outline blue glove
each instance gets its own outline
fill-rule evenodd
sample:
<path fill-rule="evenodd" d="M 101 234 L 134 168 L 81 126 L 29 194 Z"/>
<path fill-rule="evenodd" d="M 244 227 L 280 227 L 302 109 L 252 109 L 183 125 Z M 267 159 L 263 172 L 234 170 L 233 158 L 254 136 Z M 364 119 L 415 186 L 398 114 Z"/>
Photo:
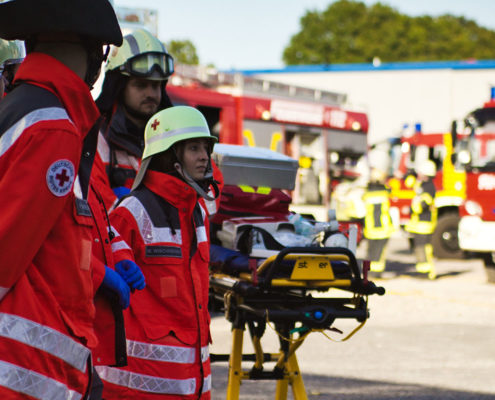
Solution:
<path fill-rule="evenodd" d="M 129 306 L 130 298 L 130 289 L 128 285 L 122 277 L 115 271 L 107 266 L 105 266 L 105 275 L 102 284 L 109 289 L 117 294 L 121 306 L 124 310 Z"/>
<path fill-rule="evenodd" d="M 137 264 L 130 260 L 123 260 L 115 264 L 115 268 L 117 272 L 133 291 L 135 289 L 140 290 L 144 289 L 145 285 L 145 278 L 141 270 Z"/>
<path fill-rule="evenodd" d="M 117 197 L 119 199 L 124 196 L 130 193 L 131 190 L 128 188 L 124 186 L 120 186 L 118 187 L 114 187 L 113 190 L 114 193 Z"/>

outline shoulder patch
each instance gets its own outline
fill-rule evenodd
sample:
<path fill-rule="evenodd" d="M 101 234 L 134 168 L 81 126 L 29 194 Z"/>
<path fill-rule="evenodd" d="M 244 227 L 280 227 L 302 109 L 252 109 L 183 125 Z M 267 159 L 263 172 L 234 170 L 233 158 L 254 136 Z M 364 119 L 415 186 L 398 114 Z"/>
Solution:
<path fill-rule="evenodd" d="M 61 159 L 51 164 L 47 171 L 46 175 L 46 179 L 47 185 L 49 189 L 55 196 L 60 197 L 64 196 L 69 193 L 72 187 L 75 177 L 75 169 L 73 164 L 70 160 Z"/>

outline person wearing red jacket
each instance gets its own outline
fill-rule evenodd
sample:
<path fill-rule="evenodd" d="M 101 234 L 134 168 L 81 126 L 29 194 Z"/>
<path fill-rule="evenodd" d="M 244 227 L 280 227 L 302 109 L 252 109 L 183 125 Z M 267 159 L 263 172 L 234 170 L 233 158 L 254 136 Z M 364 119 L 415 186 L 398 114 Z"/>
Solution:
<path fill-rule="evenodd" d="M 92 158 L 82 150 L 84 143 L 99 114 L 89 89 L 95 83 L 104 57 L 103 44 L 121 44 L 122 36 L 113 8 L 107 0 L 73 0 L 69 2 L 25 0 L 17 0 L 0 4 L 0 37 L 9 40 L 18 39 L 26 41 L 27 56 L 17 72 L 13 90 L 0 102 L 0 206 L 2 210 L 0 225 L 0 377 L 0 399 L 52 399 L 61 398 L 82 399 L 87 398 L 92 370 L 90 350 L 97 342 L 93 326 L 94 317 L 92 264 L 92 218 L 86 213 L 89 176 L 79 171 L 87 171 Z"/>
<path fill-rule="evenodd" d="M 110 214 L 111 223 L 133 250 L 136 261 L 141 267 L 147 282 L 146 288 L 133 296 L 131 306 L 124 312 L 129 366 L 123 368 L 97 367 L 97 371 L 104 382 L 104 399 L 210 399 L 211 377 L 208 345 L 210 341 L 208 302 L 209 276 L 209 240 L 207 211 L 201 198 L 212 198 L 206 193 L 214 182 L 210 158 L 215 138 L 211 136 L 204 116 L 195 107 L 177 106 L 160 111 L 151 118 L 145 129 L 145 146 L 142 163 L 131 192 Z"/>

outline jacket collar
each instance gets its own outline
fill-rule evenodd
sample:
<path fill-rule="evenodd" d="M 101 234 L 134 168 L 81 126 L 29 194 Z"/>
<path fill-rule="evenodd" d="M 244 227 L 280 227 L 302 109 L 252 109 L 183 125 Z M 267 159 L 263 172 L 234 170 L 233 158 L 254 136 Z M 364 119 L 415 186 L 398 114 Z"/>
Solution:
<path fill-rule="evenodd" d="M 88 87 L 82 79 L 78 76 L 69 68 L 59 61 L 52 57 L 46 54 L 33 52 L 27 55 L 25 59 L 20 66 L 15 78 L 15 82 L 21 81 L 45 88 L 53 93 L 59 98 L 79 132 L 81 132 L 83 137 L 88 133 L 99 117 L 100 113 L 94 102 Z"/>
<path fill-rule="evenodd" d="M 194 206 L 198 199 L 196 191 L 184 181 L 169 174 L 159 172 L 147 169 L 143 184 L 175 207 L 183 207 L 189 205 Z"/>

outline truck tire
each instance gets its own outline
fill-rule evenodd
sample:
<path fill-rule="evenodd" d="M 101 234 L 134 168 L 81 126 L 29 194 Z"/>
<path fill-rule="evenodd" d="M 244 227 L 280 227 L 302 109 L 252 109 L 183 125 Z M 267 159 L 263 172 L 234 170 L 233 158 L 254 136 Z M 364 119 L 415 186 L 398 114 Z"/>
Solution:
<path fill-rule="evenodd" d="M 449 213 L 440 216 L 437 221 L 437 225 L 432 237 L 432 244 L 434 251 L 434 256 L 438 258 L 460 259 L 464 258 L 464 253 L 462 249 L 460 249 L 458 239 L 458 226 L 460 218 L 455 214 Z"/>
<path fill-rule="evenodd" d="M 495 266 L 494 257 L 493 259 L 494 254 L 492 253 L 483 253 L 483 259 L 488 282 L 491 283 L 495 283 Z"/>

